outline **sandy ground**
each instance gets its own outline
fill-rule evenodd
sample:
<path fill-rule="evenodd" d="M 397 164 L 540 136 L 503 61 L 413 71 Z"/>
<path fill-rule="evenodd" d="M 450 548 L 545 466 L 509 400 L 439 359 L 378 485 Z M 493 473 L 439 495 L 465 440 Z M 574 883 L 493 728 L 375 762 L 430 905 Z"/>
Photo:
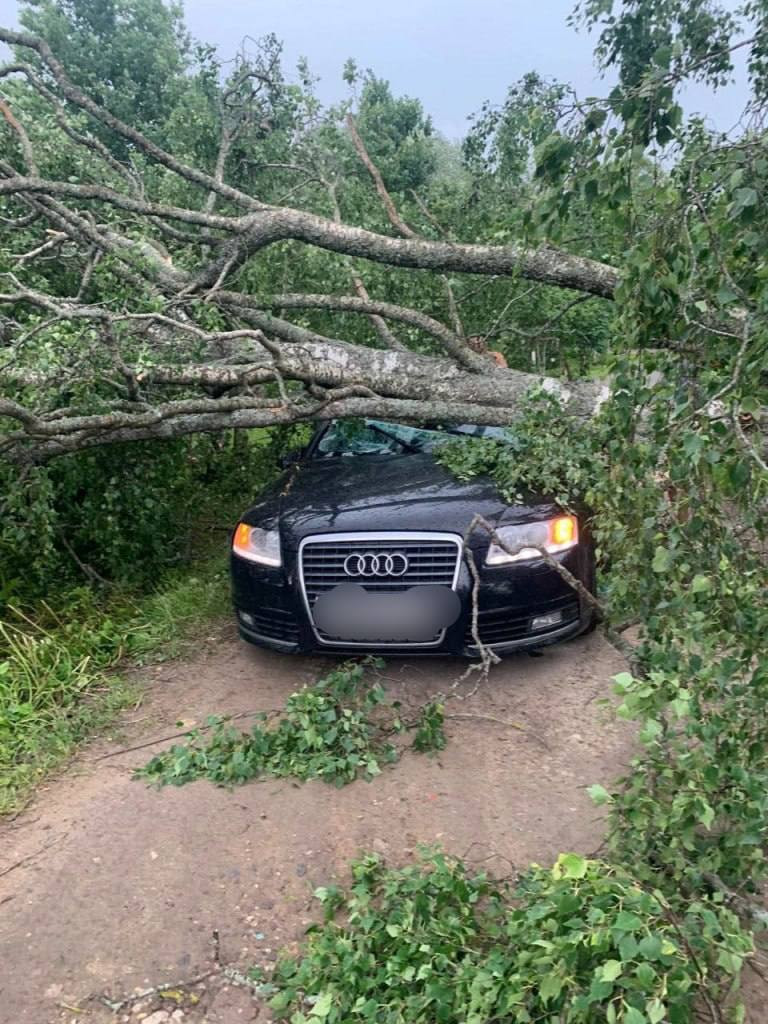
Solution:
<path fill-rule="evenodd" d="M 419 843 L 434 843 L 505 876 L 533 861 L 548 862 L 561 850 L 593 853 L 601 842 L 602 825 L 584 787 L 620 775 L 632 752 L 632 732 L 611 718 L 599 700 L 610 694 L 610 677 L 622 668 L 621 659 L 598 634 L 545 650 L 539 658 L 520 654 L 504 661 L 471 699 L 450 703 L 449 713 L 467 716 L 448 721 L 449 746 L 436 760 L 412 753 L 372 783 L 358 782 L 340 790 L 315 781 L 299 786 L 283 780 L 253 783 L 229 792 L 204 782 L 156 791 L 131 778 L 131 771 L 168 742 L 114 756 L 122 748 L 162 737 L 215 713 L 233 713 L 280 706 L 288 694 L 329 666 L 327 660 L 287 657 L 251 649 L 227 633 L 192 657 L 147 671 L 146 698 L 114 735 L 86 748 L 69 771 L 43 789 L 27 812 L 0 828 L 0 1020 L 5 1024 L 54 1024 L 111 1020 L 224 1024 L 268 1019 L 268 1013 L 231 976 L 255 964 L 269 966 L 281 949 L 294 947 L 317 911 L 311 893 L 320 884 L 347 879 L 347 862 L 361 850 L 377 850 L 393 863 L 404 862 Z M 390 661 L 385 672 L 388 690 L 395 699 L 418 702 L 443 689 L 467 666 L 463 661 Z M 116 1003 L 144 989 L 168 985 L 173 991 L 106 1008 L 104 996 Z M 518 730 L 489 718 L 518 723 Z"/>

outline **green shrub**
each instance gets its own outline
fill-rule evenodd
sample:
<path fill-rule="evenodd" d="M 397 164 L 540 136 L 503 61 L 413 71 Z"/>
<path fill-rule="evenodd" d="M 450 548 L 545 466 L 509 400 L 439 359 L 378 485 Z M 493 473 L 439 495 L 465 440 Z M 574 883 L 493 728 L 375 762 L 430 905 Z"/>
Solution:
<path fill-rule="evenodd" d="M 160 572 L 186 563 L 199 543 L 195 536 L 209 524 L 222 527 L 230 524 L 277 472 L 277 458 L 284 446 L 291 443 L 292 432 L 284 430 L 255 430 L 246 434 L 197 437 L 159 444 L 137 443 L 90 450 L 23 472 L 0 461 L 0 615 L 4 604 L 21 600 L 32 603 L 53 593 L 61 593 L 87 579 L 96 584 L 103 579 L 113 584 L 146 587 L 155 583 Z"/>
<path fill-rule="evenodd" d="M 0 812 L 17 807 L 34 781 L 69 754 L 76 745 L 129 701 L 134 691 L 121 680 L 104 675 L 125 657 L 136 662 L 159 651 L 174 654 L 193 627 L 223 613 L 228 605 L 225 529 L 278 471 L 278 454 L 304 440 L 305 428 L 280 428 L 154 444 L 132 444 L 92 450 L 22 471 L 0 460 Z"/>
<path fill-rule="evenodd" d="M 597 784 L 589 790 L 597 803 L 609 804 L 607 854 L 640 884 L 659 891 L 681 921 L 702 907 L 715 914 L 725 903 L 743 913 L 750 925 L 758 916 L 753 895 L 768 875 L 768 747 L 765 741 L 765 709 L 768 698 L 765 639 L 768 634 L 768 575 L 761 545 L 766 535 L 765 496 L 768 479 L 745 447 L 721 420 L 702 415 L 701 393 L 674 379 L 650 389 L 640 366 L 619 359 L 614 366 L 616 397 L 602 415 L 588 423 L 553 413 L 551 398 L 535 397 L 517 427 L 514 446 L 476 442 L 447 444 L 440 457 L 462 479 L 489 474 L 510 498 L 526 488 L 553 496 L 564 506 L 595 510 L 588 525 L 597 541 L 602 609 L 614 640 L 622 624 L 639 623 L 639 635 L 633 644 L 622 643 L 631 669 L 615 677 L 619 716 L 638 723 L 641 748 L 625 777 L 608 790 Z M 711 956 L 722 971 L 737 975 L 741 959 L 707 933 Z M 685 933 L 692 948 L 699 949 L 694 929 Z"/>
<path fill-rule="evenodd" d="M 16 808 L 18 800 L 38 778 L 63 757 L 94 728 L 104 723 L 131 699 L 132 690 L 119 680 L 104 682 L 99 673 L 99 664 L 106 661 L 106 646 L 117 649 L 116 636 L 107 642 L 103 629 L 90 637 L 86 628 L 81 629 L 76 641 L 72 631 L 23 630 L 0 622 L 0 793 L 0 813 Z"/>

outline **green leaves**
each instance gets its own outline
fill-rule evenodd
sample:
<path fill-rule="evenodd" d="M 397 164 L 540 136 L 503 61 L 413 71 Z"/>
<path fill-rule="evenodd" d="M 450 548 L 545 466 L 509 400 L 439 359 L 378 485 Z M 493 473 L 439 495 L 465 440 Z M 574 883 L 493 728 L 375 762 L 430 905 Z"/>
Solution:
<path fill-rule="evenodd" d="M 609 982 L 614 981 L 622 974 L 623 967 L 622 963 L 618 960 L 609 959 L 603 963 L 600 967 L 596 969 L 596 975 L 600 980 Z"/>
<path fill-rule="evenodd" d="M 752 187 L 742 187 L 735 190 L 733 201 L 730 206 L 728 211 L 731 218 L 740 217 L 744 212 L 757 205 L 759 197 L 756 189 Z"/>
<path fill-rule="evenodd" d="M 379 659 L 369 658 L 346 662 L 313 684 L 288 697 L 283 715 L 272 729 L 257 721 L 249 732 L 239 732 L 225 720 L 212 720 L 210 736 L 198 730 L 189 734 L 189 741 L 156 756 L 134 775 L 159 785 L 181 785 L 203 777 L 223 786 L 236 786 L 263 776 L 292 777 L 303 781 L 315 777 L 340 787 L 362 776 L 370 780 L 381 774 L 382 766 L 397 761 L 401 750 L 388 740 L 391 734 L 406 731 L 399 717 L 397 705 L 389 703 L 380 685 L 364 675 L 366 668 L 383 666 Z M 407 728 L 414 731 L 413 749 L 430 753 L 445 747 L 443 705 L 430 701 Z"/>
<path fill-rule="evenodd" d="M 598 130 L 602 127 L 606 120 L 608 115 L 608 111 L 602 108 L 597 107 L 593 107 L 585 117 L 584 126 L 585 131 L 589 132 L 593 132 Z"/>
<path fill-rule="evenodd" d="M 656 548 L 651 565 L 652 571 L 660 574 L 665 573 L 669 570 L 672 560 L 672 555 L 668 548 L 660 546 Z"/>
<path fill-rule="evenodd" d="M 642 748 L 619 785 L 592 785 L 587 791 L 597 805 L 608 806 L 611 857 L 651 890 L 680 924 L 680 934 L 652 923 L 641 911 L 625 902 L 606 925 L 602 917 L 592 922 L 596 937 L 610 929 L 610 949 L 603 946 L 586 997 L 596 1004 L 618 994 L 605 1011 L 605 1021 L 644 1020 L 646 1024 L 686 1018 L 660 981 L 673 960 L 695 955 L 707 979 L 690 980 L 715 998 L 738 974 L 753 939 L 712 890 L 712 877 L 735 889 L 768 873 L 764 839 L 768 825 L 768 747 L 758 739 L 768 695 L 764 650 L 768 626 L 766 563 L 744 538 L 764 544 L 766 483 L 729 425 L 737 415 L 748 432 L 766 404 L 765 387 L 743 374 L 744 393 L 728 397 L 737 354 L 732 345 L 719 351 L 722 367 L 712 367 L 692 388 L 679 378 L 672 359 L 662 358 L 671 378 L 641 390 L 633 379 L 651 361 L 618 361 L 614 374 L 618 397 L 605 412 L 613 426 L 571 424 L 563 414 L 542 416 L 535 400 L 525 412 L 513 447 L 473 447 L 449 456 L 466 476 L 489 475 L 511 500 L 527 490 L 560 496 L 577 507 L 582 500 L 594 511 L 590 525 L 599 542 L 601 599 L 611 623 L 639 623 L 631 637 L 631 669 L 615 676 L 618 717 L 636 722 Z M 574 914 L 585 912 L 581 857 L 564 854 L 553 867 L 552 879 L 578 888 Z M 735 287 L 717 294 L 724 277 L 718 270 L 699 315 L 710 317 L 719 302 L 736 303 Z M 566 977 L 560 962 L 550 961 L 559 933 L 555 925 L 540 938 L 548 977 Z M 640 262 L 635 286 L 644 292 L 653 262 Z M 723 406 L 708 410 L 704 400 L 725 388 Z M 541 905 L 525 910 L 548 922 Z M 655 296 L 661 302 L 665 294 L 657 278 Z M 763 376 L 767 364 L 751 350 Z M 639 427 L 638 401 L 646 402 Z M 755 444 L 758 430 L 744 435 Z M 550 999 L 541 1016 L 557 1003 Z"/>
<path fill-rule="evenodd" d="M 645 1011 L 647 1017 L 650 1024 L 659 1024 L 663 1021 L 667 1014 L 667 1008 L 659 997 L 655 997 L 646 1004 Z"/>
<path fill-rule="evenodd" d="M 647 1019 L 641 1011 L 631 1006 L 627 1006 L 623 1016 L 623 1024 L 648 1024 Z"/>
<path fill-rule="evenodd" d="M 610 794 L 604 786 L 600 784 L 594 784 L 586 789 L 590 798 L 596 805 L 600 806 L 610 802 L 611 798 Z"/>
<path fill-rule="evenodd" d="M 557 132 L 552 132 L 538 147 L 535 154 L 536 160 L 535 174 L 537 178 L 545 179 L 551 182 L 557 182 L 567 169 L 576 147 L 573 140 Z"/>
<path fill-rule="evenodd" d="M 715 294 L 715 298 L 720 305 L 727 305 L 732 303 L 739 298 L 738 293 L 734 291 L 730 284 L 724 282 L 717 290 Z"/>
<path fill-rule="evenodd" d="M 279 961 L 272 980 L 278 991 L 271 1005 L 276 1015 L 298 1021 L 302 1015 L 321 1016 L 336 1024 L 386 1020 L 406 1024 L 463 1021 L 479 1024 L 498 1019 L 523 1022 L 567 1020 L 571 1024 L 635 1020 L 659 1024 L 668 1009 L 670 1021 L 690 1020 L 698 977 L 696 963 L 665 938 L 677 933 L 661 902 L 617 868 L 573 854 L 560 855 L 553 871 L 533 867 L 514 888 L 468 872 L 462 863 L 437 851 L 423 850 L 416 865 L 390 870 L 374 854 L 352 864 L 354 886 L 340 897 L 337 917 L 316 928 L 300 956 Z M 626 938 L 630 927 L 641 939 L 631 945 Z"/>
<path fill-rule="evenodd" d="M 554 878 L 558 878 L 577 879 L 582 878 L 586 875 L 588 864 L 587 860 L 579 855 L 572 853 L 566 853 L 559 856 L 553 868 L 552 874 Z"/>
<path fill-rule="evenodd" d="M 620 931 L 636 931 L 643 927 L 643 920 L 636 914 L 626 910 L 621 910 L 616 917 L 614 927 Z"/>
<path fill-rule="evenodd" d="M 691 593 L 696 594 L 709 592 L 712 588 L 712 581 L 711 577 L 701 574 L 696 574 L 691 582 Z"/>
<path fill-rule="evenodd" d="M 329 991 L 319 995 L 313 1004 L 310 1013 L 311 1016 L 323 1019 L 329 1015 L 333 1002 L 333 993 Z"/>
<path fill-rule="evenodd" d="M 662 950 L 662 942 L 660 937 L 655 934 L 645 936 L 641 939 L 638 945 L 638 950 L 647 960 L 652 961 L 656 960 L 660 957 Z"/>
<path fill-rule="evenodd" d="M 543 1004 L 546 1005 L 551 1002 L 559 996 L 563 987 L 563 980 L 556 975 L 550 974 L 544 978 L 539 987 L 539 996 Z"/>

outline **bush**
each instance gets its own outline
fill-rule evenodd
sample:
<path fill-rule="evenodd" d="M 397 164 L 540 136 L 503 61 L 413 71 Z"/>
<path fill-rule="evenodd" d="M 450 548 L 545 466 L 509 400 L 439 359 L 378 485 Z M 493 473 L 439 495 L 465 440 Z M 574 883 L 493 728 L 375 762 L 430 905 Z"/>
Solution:
<path fill-rule="evenodd" d="M 212 520 L 218 527 L 228 525 L 277 471 L 277 456 L 291 440 L 290 430 L 254 430 L 245 435 L 203 436 L 158 444 L 147 442 L 91 450 L 53 461 L 49 466 L 28 468 L 24 473 L 0 462 L 0 606 L 19 600 L 32 602 L 88 580 L 144 587 L 155 582 L 162 570 L 188 562 L 199 528 Z"/>

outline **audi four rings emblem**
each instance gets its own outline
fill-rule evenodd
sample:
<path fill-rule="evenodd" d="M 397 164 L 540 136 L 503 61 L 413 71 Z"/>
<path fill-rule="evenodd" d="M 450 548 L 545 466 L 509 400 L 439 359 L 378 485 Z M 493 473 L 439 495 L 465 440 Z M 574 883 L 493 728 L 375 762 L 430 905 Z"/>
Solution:
<path fill-rule="evenodd" d="M 345 558 L 343 565 L 344 570 L 348 576 L 376 577 L 393 576 L 398 577 L 402 576 L 407 572 L 409 565 L 407 557 L 399 552 L 384 554 L 369 552 L 363 553 L 352 553 Z"/>

